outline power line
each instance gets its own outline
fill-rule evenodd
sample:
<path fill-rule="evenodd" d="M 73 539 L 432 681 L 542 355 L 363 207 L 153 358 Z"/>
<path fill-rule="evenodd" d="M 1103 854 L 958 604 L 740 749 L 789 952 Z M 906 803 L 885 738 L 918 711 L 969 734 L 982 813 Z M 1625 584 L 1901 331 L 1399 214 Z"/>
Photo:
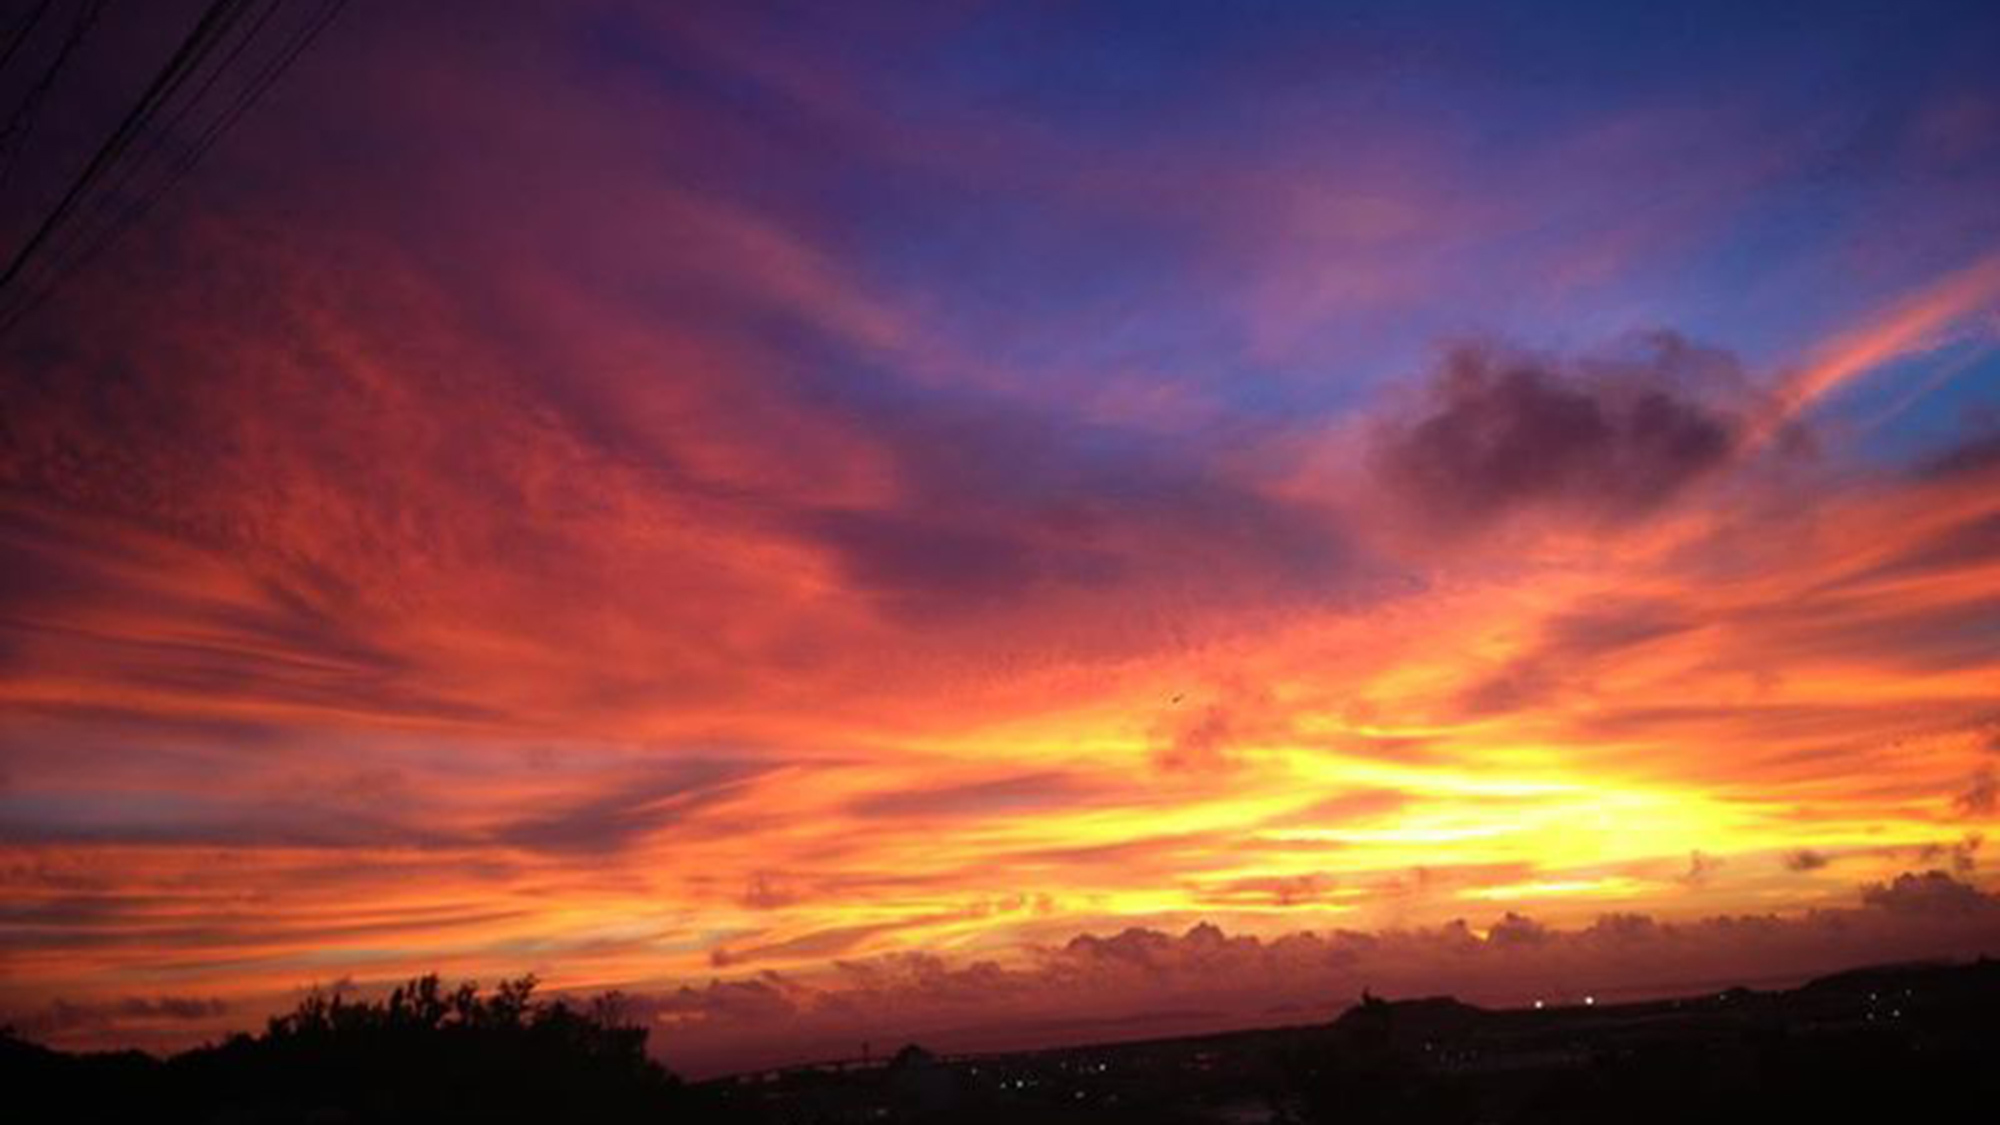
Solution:
<path fill-rule="evenodd" d="M 6 298 L 38 251 L 74 212 L 97 183 L 128 148 L 166 100 L 172 96 L 186 80 L 190 70 L 213 48 L 214 40 L 232 24 L 243 8 L 243 0 L 213 0 L 193 29 L 119 125 L 103 143 L 54 208 L 20 248 L 0 275 L 0 299 Z"/>
<path fill-rule="evenodd" d="M 33 126 L 41 103 L 100 16 L 106 0 L 88 0 L 79 10 L 57 52 L 36 82 L 30 87 L 0 133 L 0 187 L 5 184 Z M 25 34 L 11 47 L 26 39 Z"/>
<path fill-rule="evenodd" d="M 40 0 L 8 33 L 5 47 L 0 49 L 0 73 L 4 71 L 15 55 L 30 37 L 52 4 L 52 0 Z"/>
<path fill-rule="evenodd" d="M 265 0 L 264 6 L 243 34 L 238 36 L 234 45 L 215 66 L 209 68 L 207 77 L 164 124 L 153 130 L 151 141 L 138 156 L 125 162 L 122 172 L 105 190 L 108 195 L 117 196 L 139 171 L 160 151 L 166 140 L 176 132 L 192 110 L 201 103 L 222 76 L 256 37 L 281 4 L 283 0 Z"/>
<path fill-rule="evenodd" d="M 346 0 L 323 0 L 277 47 L 149 187 L 126 193 L 173 133 L 188 119 L 264 30 L 284 0 L 268 0 L 191 95 L 180 101 L 136 157 L 126 158 L 126 151 L 229 37 L 256 0 L 223 0 L 213 5 L 121 128 L 105 145 L 111 154 L 78 178 L 83 191 L 72 190 L 75 199 L 92 192 L 89 204 L 68 201 L 72 215 L 53 215 L 0 282 L 0 334 L 6 333 L 77 273 L 87 268 L 151 211 L 249 111 L 290 68 L 344 8 Z M 44 283 L 29 287 L 21 264 L 36 248 L 44 246 L 38 272 Z"/>
<path fill-rule="evenodd" d="M 317 12 L 306 19 L 253 77 L 245 83 L 233 100 L 144 194 L 134 198 L 116 215 L 91 231 L 82 231 L 57 252 L 48 283 L 19 310 L 0 315 L 0 334 L 4 332 L 71 276 L 84 270 L 149 213 L 160 200 L 188 175 L 213 146 L 259 101 L 337 16 L 347 0 L 323 0 Z M 239 53 L 247 38 L 231 54 L 232 59 Z"/>
<path fill-rule="evenodd" d="M 109 180 L 98 196 L 104 201 L 93 214 L 85 214 L 69 225 L 64 243 L 52 248 L 48 256 L 51 260 L 44 273 L 52 276 L 62 271 L 64 261 L 73 255 L 79 245 L 113 227 L 131 210 L 129 206 L 101 221 L 96 221 L 115 200 L 131 197 L 127 189 L 176 132 L 192 111 L 200 105 L 221 78 L 256 38 L 281 5 L 283 0 L 266 0 L 260 12 L 217 64 L 209 68 L 207 76 L 189 97 L 182 99 L 178 107 L 165 123 L 152 130 L 150 140 L 136 156 L 122 162 L 117 174 Z"/>

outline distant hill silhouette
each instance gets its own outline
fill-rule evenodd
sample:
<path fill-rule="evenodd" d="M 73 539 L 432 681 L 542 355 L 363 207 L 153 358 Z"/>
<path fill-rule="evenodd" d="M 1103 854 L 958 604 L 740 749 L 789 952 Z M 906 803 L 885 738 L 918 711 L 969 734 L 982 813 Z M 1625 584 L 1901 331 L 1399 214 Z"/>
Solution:
<path fill-rule="evenodd" d="M 1459 1035 L 1478 1024 L 1488 1013 L 1484 1009 L 1444 996 L 1392 1001 L 1375 997 L 1364 992 L 1362 1001 L 1343 1012 L 1333 1025 L 1334 1034 L 1347 1045 L 1369 1048 L 1404 1049 L 1421 1042 Z"/>
<path fill-rule="evenodd" d="M 1367 995 L 1335 1019 L 1326 1038 L 1291 1055 L 1289 1086 L 1294 1116 L 1301 1121 L 1339 1123 L 1606 1122 L 1988 1122 L 2000 1104 L 2000 1071 L 1991 1065 L 1993 1041 L 2000 1032 L 2000 962 L 1981 960 L 1970 965 L 1926 964 L 1881 966 L 1834 974 L 1789 991 L 1759 992 L 1740 987 L 1694 997 L 1557 1009 L 1488 1011 L 1445 997 L 1393 1002 Z"/>

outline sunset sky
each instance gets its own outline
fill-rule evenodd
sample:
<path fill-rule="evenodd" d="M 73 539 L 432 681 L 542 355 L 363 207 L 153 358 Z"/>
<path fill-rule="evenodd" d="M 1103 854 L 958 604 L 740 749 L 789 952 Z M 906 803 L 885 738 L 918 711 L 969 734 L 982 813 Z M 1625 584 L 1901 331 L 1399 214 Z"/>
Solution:
<path fill-rule="evenodd" d="M 1767 981 L 1882 959 L 1999 952 L 2000 684 L 2000 11 L 1991 4 L 408 4 L 358 0 L 132 234 L 0 338 L 0 1020 L 59 1045 L 177 1047 L 254 1026 L 313 984 L 367 991 L 423 971 L 489 982 L 532 970 L 554 991 L 625 990 L 669 1066 L 696 1074 L 901 1042 L 986 1047 L 1324 1018 L 1367 987 L 1506 1002 Z M 111 5 L 42 113 L 0 209 L 9 254 L 172 49 L 201 4 Z"/>

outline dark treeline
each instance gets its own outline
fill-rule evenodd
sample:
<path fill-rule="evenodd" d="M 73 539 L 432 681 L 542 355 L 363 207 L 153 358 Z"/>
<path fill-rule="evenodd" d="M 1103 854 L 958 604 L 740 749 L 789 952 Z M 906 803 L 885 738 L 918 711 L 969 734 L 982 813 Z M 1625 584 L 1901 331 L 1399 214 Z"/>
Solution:
<path fill-rule="evenodd" d="M 0 1121 L 147 1123 L 623 1122 L 860 1125 L 864 1123 L 1168 1125 L 1552 1125 L 1611 1122 L 1990 1122 L 2000 1099 L 2000 961 L 1956 966 L 1911 966 L 1838 974 L 1786 992 L 1739 990 L 1643 1003 L 1492 1011 L 1441 998 L 1391 1002 L 1368 996 L 1330 1024 L 951 1059 L 910 1046 L 874 1066 L 801 1067 L 685 1085 L 647 1056 L 647 1030 L 625 1020 L 615 994 L 584 1005 L 534 1000 L 532 977 L 505 983 L 489 994 L 423 977 L 374 1002 L 315 992 L 264 1031 L 160 1060 L 138 1052 L 70 1055 L 0 1035 Z"/>
<path fill-rule="evenodd" d="M 646 1053 L 647 1029 L 623 1021 L 615 993 L 583 1006 L 535 1000 L 532 976 L 504 983 L 487 995 L 470 983 L 449 990 L 429 975 L 372 1002 L 314 991 L 290 1014 L 272 1019 L 261 1036 L 241 1035 L 161 1060 L 140 1052 L 69 1054 L 35 1045 L 9 1033 L 0 1037 L 0 1118 L 19 1121 L 88 1122 L 314 1123 L 644 1121 L 654 1123 L 706 1118 L 695 1105 L 699 1098 Z"/>

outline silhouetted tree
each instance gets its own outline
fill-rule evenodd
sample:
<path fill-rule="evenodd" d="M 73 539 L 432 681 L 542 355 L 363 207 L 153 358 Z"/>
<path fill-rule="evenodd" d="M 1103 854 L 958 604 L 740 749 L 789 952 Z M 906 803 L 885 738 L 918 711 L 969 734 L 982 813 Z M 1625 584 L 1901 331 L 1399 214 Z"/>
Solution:
<path fill-rule="evenodd" d="M 109 1056 L 69 1056 L 8 1039 L 3 1053 L 14 1088 L 62 1112 L 22 1120 L 389 1123 L 398 1122 L 668 1122 L 689 1117 L 690 1099 L 678 1080 L 646 1055 L 647 1029 L 625 1022 L 618 998 L 601 998 L 583 1009 L 563 1001 L 537 1002 L 532 975 L 504 982 L 489 995 L 470 982 L 447 991 L 434 974 L 402 984 L 380 1000 L 358 1000 L 316 989 L 257 1036 L 243 1035 L 122 1073 L 115 1089 L 92 1080 Z"/>

